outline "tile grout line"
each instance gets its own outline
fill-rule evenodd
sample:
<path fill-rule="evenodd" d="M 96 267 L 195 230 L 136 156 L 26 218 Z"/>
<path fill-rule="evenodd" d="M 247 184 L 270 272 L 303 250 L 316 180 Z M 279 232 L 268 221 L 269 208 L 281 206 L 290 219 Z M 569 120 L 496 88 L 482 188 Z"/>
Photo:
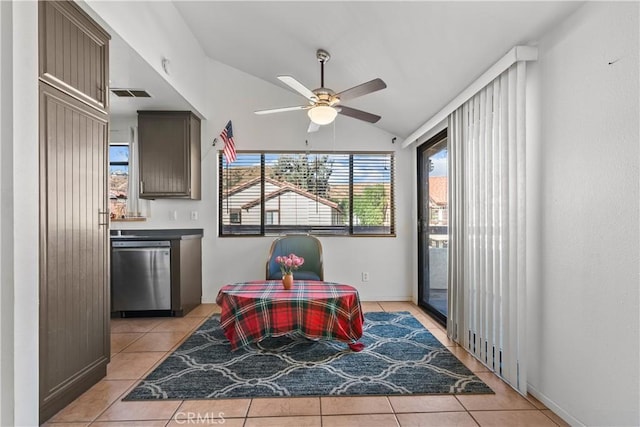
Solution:
<path fill-rule="evenodd" d="M 544 412 L 546 410 L 540 410 L 540 411 L 542 414 L 543 415 L 549 419 L 555 424 L 560 427 L 560 424 L 559 424 L 552 418 Z M 550 410 L 549 410 L 552 414 L 554 412 Z"/>
<path fill-rule="evenodd" d="M 177 421 L 177 419 L 175 418 L 179 410 L 183 405 L 185 401 L 186 400 L 181 400 L 179 405 L 177 406 L 172 415 L 168 421 L 165 425 L 165 427 L 171 422 L 174 421 L 178 422 Z"/>
<path fill-rule="evenodd" d="M 137 338 L 133 340 L 133 341 L 126 345 L 122 348 L 116 353 L 110 356 L 110 357 L 120 353 L 123 353 L 125 349 L 126 349 L 134 343 L 136 342 L 146 335 L 146 332 L 140 333 L 141 335 Z M 110 339 L 113 334 L 110 333 Z"/>
<path fill-rule="evenodd" d="M 454 396 L 458 402 L 464 409 L 465 411 L 471 418 L 476 424 L 478 426 L 480 426 L 480 424 L 473 416 L 470 411 L 463 403 L 458 397 L 458 395 L 454 395 Z"/>
<path fill-rule="evenodd" d="M 391 396 L 387 395 L 385 396 L 388 402 L 395 420 L 398 427 L 402 426 L 401 425 L 400 421 L 394 407 L 393 406 L 391 402 L 390 397 Z"/>
<path fill-rule="evenodd" d="M 100 417 L 101 416 L 110 408 L 119 401 L 120 398 L 130 390 L 132 389 L 130 388 L 129 388 L 115 398 L 113 402 L 107 406 L 104 410 L 97 414 L 95 418 L 91 421 L 89 422 L 89 426 L 97 422 Z M 134 379 L 134 388 L 136 383 Z"/>
<path fill-rule="evenodd" d="M 250 415 L 250 411 L 253 404 L 253 402 L 254 398 L 251 398 L 248 406 L 247 409 L 245 416 L 245 425 Z"/>
<path fill-rule="evenodd" d="M 471 418 L 476 424 L 476 425 L 480 427 L 480 422 L 473 416 L 474 415 L 469 412 L 471 411 L 467 411 L 467 412 Z"/>
<path fill-rule="evenodd" d="M 170 351 L 162 351 L 164 355 L 138 378 L 133 379 L 134 382 L 132 387 L 128 388 L 125 392 L 121 393 L 116 399 L 94 418 L 94 420 L 90 422 L 90 425 L 98 420 L 108 409 L 121 400 L 121 398 L 137 387 L 139 383 L 165 360 L 177 347 L 174 345 Z M 195 327 L 185 332 L 185 336 L 181 340 L 180 344 L 186 340 L 196 330 L 207 320 L 204 317 Z M 165 427 L 173 420 L 178 410 L 184 402 L 183 399 L 174 411 L 171 418 L 165 423 Z M 142 335 L 131 343 L 129 345 L 143 338 L 148 334 L 153 333 L 153 327 L 145 332 L 141 332 Z M 170 332 L 183 332 L 181 331 L 159 331 L 155 333 Z M 123 352 L 127 346 L 120 351 Z M 140 420 L 129 420 L 132 421 L 142 421 Z M 140 354 L 145 352 L 136 352 Z"/>

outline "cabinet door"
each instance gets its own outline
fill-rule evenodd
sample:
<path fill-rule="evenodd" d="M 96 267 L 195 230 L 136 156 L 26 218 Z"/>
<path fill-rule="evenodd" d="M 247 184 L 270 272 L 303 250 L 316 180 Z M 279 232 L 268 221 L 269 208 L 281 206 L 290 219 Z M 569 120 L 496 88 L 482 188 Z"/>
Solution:
<path fill-rule="evenodd" d="M 190 142 L 191 124 L 191 113 L 175 112 L 164 112 L 144 113 L 140 112 L 138 117 L 140 174 L 140 198 L 161 198 L 165 197 L 180 198 L 191 198 L 191 146 Z"/>
<path fill-rule="evenodd" d="M 100 28 L 77 6 L 73 2 L 41 1 L 39 5 L 39 20 L 40 24 L 39 37 L 40 48 L 39 71 L 42 80 L 88 103 L 104 110 L 108 109 L 108 43 L 110 36 Z"/>
<path fill-rule="evenodd" d="M 40 331 L 39 343 L 40 413 L 41 422 L 50 417 L 106 375 L 106 368 L 110 355 L 110 325 L 108 265 L 107 162 L 107 143 L 108 115 L 45 83 L 40 83 Z"/>
<path fill-rule="evenodd" d="M 190 198 L 196 200 L 201 200 L 201 125 L 200 120 L 193 115 L 190 120 L 191 124 L 190 137 L 190 187 L 191 185 L 190 194 Z"/>

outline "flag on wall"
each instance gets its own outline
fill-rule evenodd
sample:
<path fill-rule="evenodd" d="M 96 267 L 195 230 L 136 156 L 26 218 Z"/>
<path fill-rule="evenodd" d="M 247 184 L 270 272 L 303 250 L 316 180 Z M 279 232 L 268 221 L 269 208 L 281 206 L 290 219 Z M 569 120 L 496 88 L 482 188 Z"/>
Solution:
<path fill-rule="evenodd" d="M 236 159 L 236 153 L 235 144 L 233 138 L 232 123 L 230 119 L 229 121 L 223 130 L 220 135 L 225 144 L 224 147 L 223 152 L 227 160 L 227 163 L 233 163 Z"/>

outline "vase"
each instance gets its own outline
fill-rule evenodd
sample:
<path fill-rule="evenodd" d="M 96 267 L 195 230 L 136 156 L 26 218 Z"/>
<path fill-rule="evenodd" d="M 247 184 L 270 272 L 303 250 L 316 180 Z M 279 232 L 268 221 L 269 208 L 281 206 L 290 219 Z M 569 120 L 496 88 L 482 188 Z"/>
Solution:
<path fill-rule="evenodd" d="M 283 274 L 282 282 L 284 289 L 287 290 L 291 289 L 291 288 L 293 284 L 293 275 L 292 273 L 288 273 L 284 275 Z"/>

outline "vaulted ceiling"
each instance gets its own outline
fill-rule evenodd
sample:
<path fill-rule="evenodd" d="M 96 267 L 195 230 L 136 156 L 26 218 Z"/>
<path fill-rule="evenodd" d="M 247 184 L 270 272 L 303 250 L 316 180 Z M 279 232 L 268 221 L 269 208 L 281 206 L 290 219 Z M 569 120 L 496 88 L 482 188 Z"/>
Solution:
<path fill-rule="evenodd" d="M 576 2 L 299 2 L 239 2 L 175 1 L 175 5 L 208 55 L 214 59 L 277 85 L 285 87 L 275 76 L 286 74 L 292 75 L 311 90 L 320 86 L 320 68 L 315 53 L 319 47 L 329 51 L 331 58 L 325 68 L 325 86 L 338 92 L 377 77 L 383 78 L 388 88 L 351 101 L 345 104 L 383 116 L 376 126 L 400 137 L 405 137 L 436 113 L 456 95 L 516 44 L 533 44 L 543 34 L 581 5 Z M 264 99 L 264 108 L 284 107 Z M 298 111 L 280 114 L 305 114 Z M 300 96 L 301 106 L 306 100 Z"/>

